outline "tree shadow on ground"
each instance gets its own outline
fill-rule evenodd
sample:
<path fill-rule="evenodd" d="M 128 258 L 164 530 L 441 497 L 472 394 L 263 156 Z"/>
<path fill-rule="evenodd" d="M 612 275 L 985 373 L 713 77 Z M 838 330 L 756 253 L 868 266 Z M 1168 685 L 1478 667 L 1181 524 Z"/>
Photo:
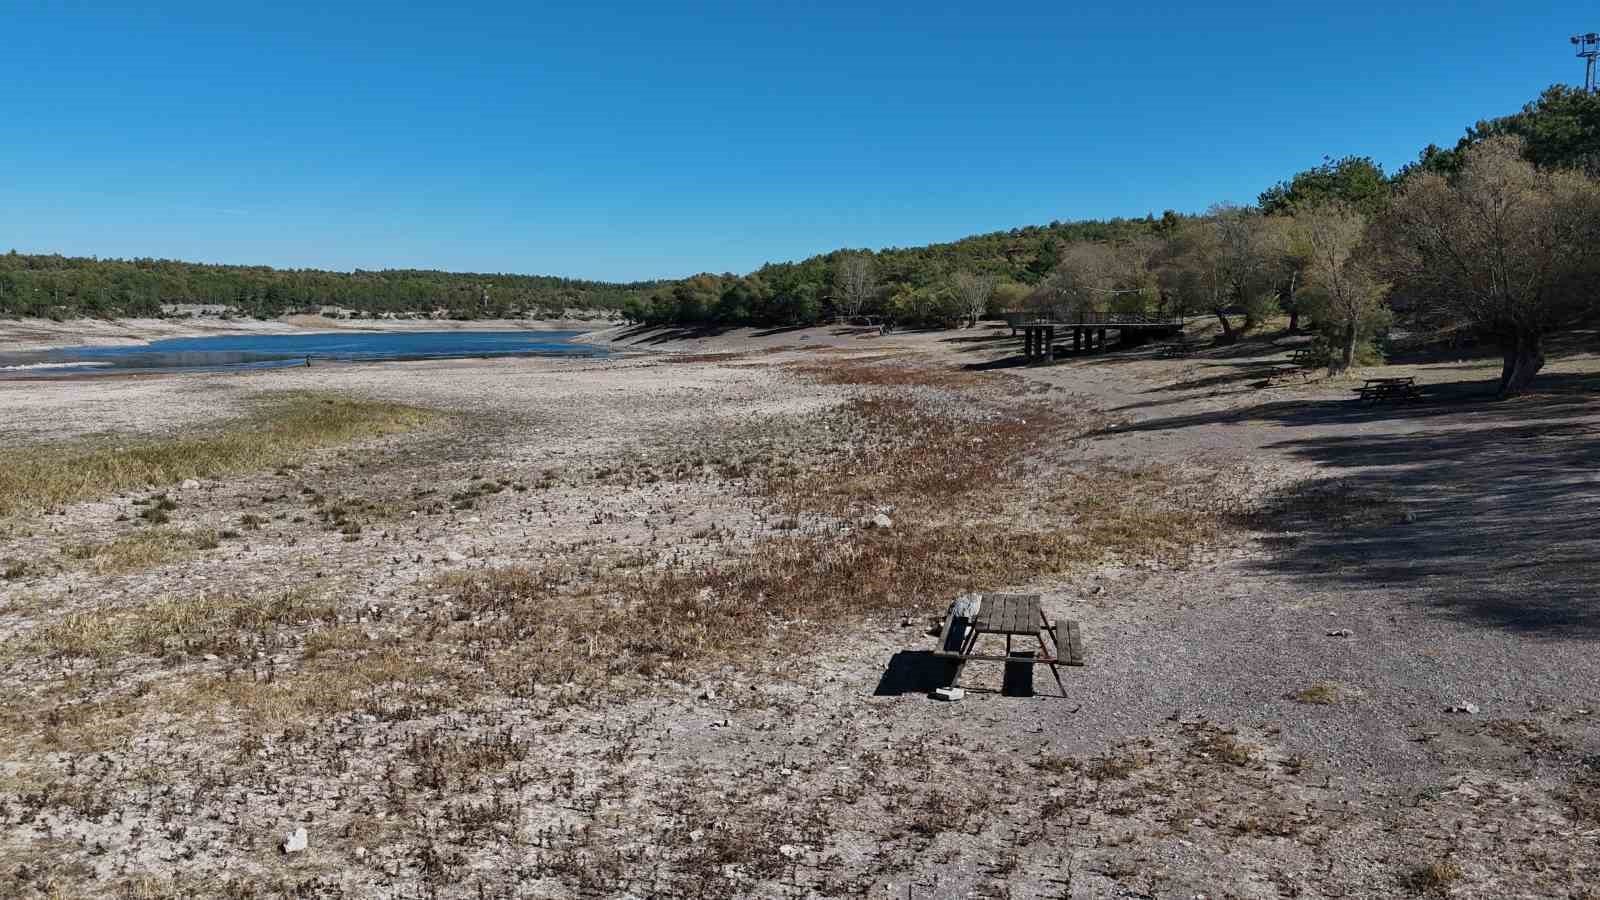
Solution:
<path fill-rule="evenodd" d="M 997 333 L 955 336 L 942 339 L 939 343 L 950 344 L 970 344 L 991 345 L 998 342 L 1017 341 L 1021 340 L 1020 336 L 1013 336 L 1008 333 L 1000 332 Z"/>
<path fill-rule="evenodd" d="M 1292 399 L 1151 419 L 1116 427 L 1116 434 L 1170 431 L 1210 425 L 1264 422 L 1286 427 L 1349 425 L 1368 428 L 1387 422 L 1446 420 L 1441 427 L 1453 424 L 1489 425 L 1538 418 L 1568 418 L 1600 413 L 1600 379 L 1592 375 L 1546 375 L 1539 378 L 1532 393 L 1512 400 L 1496 401 L 1497 379 L 1478 380 L 1420 385 L 1422 400 L 1402 403 L 1363 404 L 1352 394 L 1350 399 Z M 1113 413 L 1140 407 L 1140 403 L 1110 409 Z"/>
<path fill-rule="evenodd" d="M 652 345 L 684 340 L 700 339 L 719 336 L 728 330 L 727 326 L 709 325 L 692 327 L 638 326 L 619 333 L 614 341 L 618 343 L 627 343 Z"/>
<path fill-rule="evenodd" d="M 790 325 L 773 327 L 753 332 L 752 337 L 767 337 L 779 335 L 807 329 L 813 326 L 803 324 Z"/>
<path fill-rule="evenodd" d="M 1274 446 L 1345 473 L 1338 492 L 1367 506 L 1392 504 L 1397 515 L 1350 519 L 1317 482 L 1295 484 L 1272 499 L 1271 506 L 1301 538 L 1276 555 L 1269 568 L 1344 586 L 1386 588 L 1464 620 L 1514 630 L 1600 638 L 1600 599 L 1593 596 L 1600 537 L 1595 510 L 1599 507 L 1600 432 L 1590 423 L 1515 425 L 1458 428 L 1421 434 L 1357 434 L 1290 440 Z"/>
<path fill-rule="evenodd" d="M 1348 424 L 1348 429 L 1318 431 L 1266 445 L 1334 473 L 1334 478 L 1297 482 L 1274 494 L 1251 523 L 1289 534 L 1274 541 L 1274 555 L 1260 565 L 1265 574 L 1288 573 L 1338 589 L 1381 589 L 1463 621 L 1532 634 L 1600 639 L 1600 599 L 1594 595 L 1600 552 L 1600 383 L 1592 376 L 1549 376 L 1536 383 L 1540 393 L 1512 401 L 1487 401 L 1494 382 L 1462 382 L 1445 396 L 1423 404 L 1365 407 L 1349 402 L 1268 404 L 1235 411 L 1155 420 L 1116 430 L 1170 430 L 1218 421 L 1269 420 L 1289 428 Z"/>
<path fill-rule="evenodd" d="M 1211 370 L 1220 369 L 1224 370 L 1176 382 L 1152 389 L 1157 392 L 1170 392 L 1204 390 L 1237 385 L 1241 383 L 1263 381 L 1277 375 L 1297 369 L 1281 360 L 1240 363 L 1207 363 L 1204 367 Z"/>

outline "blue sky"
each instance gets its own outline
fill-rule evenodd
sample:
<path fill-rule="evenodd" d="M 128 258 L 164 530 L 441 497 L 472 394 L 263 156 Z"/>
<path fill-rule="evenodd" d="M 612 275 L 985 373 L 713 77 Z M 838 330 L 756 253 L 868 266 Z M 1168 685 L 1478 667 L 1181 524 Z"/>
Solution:
<path fill-rule="evenodd" d="M 1251 202 L 1261 189 L 1330 155 L 1369 154 L 1393 171 L 1430 141 L 1450 145 L 1473 120 L 1514 111 L 1550 83 L 1582 81 L 1566 39 L 1574 31 L 1600 30 L 1600 12 L 1575 4 L 1264 5 L 1001 3 L 477 3 L 152 3 L 3 3 L 0 60 L 0 247 L 104 256 L 146 256 L 333 269 L 409 267 L 554 274 L 615 280 L 749 269 L 840 247 L 907 246 L 1054 220 L 1199 210 L 1217 200 Z"/>

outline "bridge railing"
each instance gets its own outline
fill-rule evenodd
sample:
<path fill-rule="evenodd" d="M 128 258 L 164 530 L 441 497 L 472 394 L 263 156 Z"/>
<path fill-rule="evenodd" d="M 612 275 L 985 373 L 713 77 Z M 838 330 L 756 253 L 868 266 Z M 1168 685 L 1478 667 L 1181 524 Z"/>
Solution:
<path fill-rule="evenodd" d="M 1106 312 L 1087 310 L 1053 310 L 1007 312 L 1004 319 L 1012 328 L 1029 325 L 1077 325 L 1114 326 L 1125 325 L 1180 326 L 1184 323 L 1182 317 L 1156 314 Z"/>

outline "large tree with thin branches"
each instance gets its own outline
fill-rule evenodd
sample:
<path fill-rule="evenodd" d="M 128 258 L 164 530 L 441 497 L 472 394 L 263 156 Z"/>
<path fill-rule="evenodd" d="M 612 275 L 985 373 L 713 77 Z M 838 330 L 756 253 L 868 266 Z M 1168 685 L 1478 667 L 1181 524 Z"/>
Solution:
<path fill-rule="evenodd" d="M 1387 311 L 1382 302 L 1390 287 L 1375 277 L 1361 253 L 1369 222 L 1354 206 L 1337 200 L 1297 211 L 1290 221 L 1290 239 L 1294 254 L 1303 266 L 1304 293 L 1313 311 L 1313 317 L 1335 346 L 1328 367 L 1336 375 L 1349 369 L 1355 362 L 1358 345 L 1387 320 Z"/>
<path fill-rule="evenodd" d="M 839 257 L 835 266 L 833 289 L 834 302 L 839 314 L 846 317 L 859 317 L 869 300 L 875 295 L 877 287 L 875 262 L 869 253 L 846 253 Z"/>
<path fill-rule="evenodd" d="M 1600 269 L 1600 182 L 1576 171 L 1540 170 L 1526 160 L 1521 139 L 1501 136 L 1466 149 L 1460 171 L 1452 176 L 1423 172 L 1409 178 L 1382 219 L 1386 266 L 1398 292 L 1424 317 L 1466 325 L 1497 341 L 1504 357 L 1499 392 L 1506 397 L 1524 391 L 1544 364 L 1544 338 L 1550 331 L 1567 325 L 1593 305 L 1595 279 Z"/>
<path fill-rule="evenodd" d="M 963 271 L 953 275 L 952 284 L 960 300 L 962 309 L 972 327 L 976 327 L 979 321 L 986 313 L 989 300 L 997 282 L 996 276 L 992 274 L 975 274 L 971 272 Z"/>

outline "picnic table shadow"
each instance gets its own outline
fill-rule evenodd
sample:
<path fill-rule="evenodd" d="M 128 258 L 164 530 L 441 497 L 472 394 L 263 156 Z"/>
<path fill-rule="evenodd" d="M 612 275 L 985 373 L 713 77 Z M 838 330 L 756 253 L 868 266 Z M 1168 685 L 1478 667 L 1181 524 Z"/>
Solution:
<path fill-rule="evenodd" d="M 955 661 L 938 657 L 928 650 L 901 650 L 892 655 L 872 696 L 902 696 L 910 694 L 930 695 L 938 688 L 949 686 L 954 677 Z M 969 679 L 964 679 L 963 689 L 972 693 L 994 693 L 1010 697 L 1029 697 L 1037 695 L 1031 684 L 1035 667 L 1031 653 L 1017 656 L 1017 662 L 1005 664 L 1000 690 L 996 690 L 979 685 L 974 686 Z"/>

